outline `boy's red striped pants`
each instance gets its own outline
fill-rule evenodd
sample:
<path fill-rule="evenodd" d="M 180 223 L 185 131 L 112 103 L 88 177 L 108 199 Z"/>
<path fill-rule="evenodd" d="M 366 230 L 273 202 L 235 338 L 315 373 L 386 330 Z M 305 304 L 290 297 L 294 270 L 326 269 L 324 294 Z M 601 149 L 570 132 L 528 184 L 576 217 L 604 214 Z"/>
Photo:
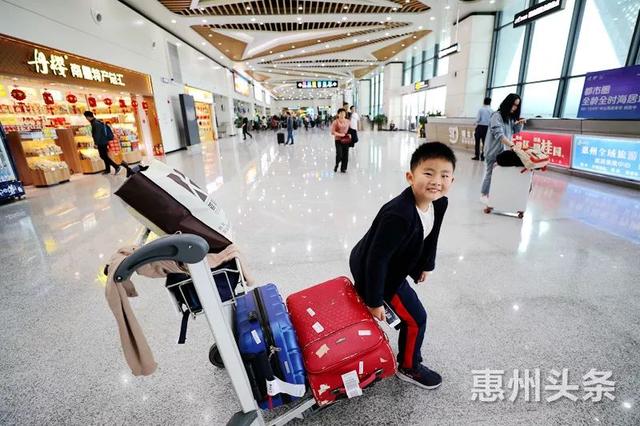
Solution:
<path fill-rule="evenodd" d="M 415 291 L 411 287 L 406 279 L 400 286 L 390 301 L 391 306 L 401 320 L 398 344 L 399 349 L 398 362 L 400 368 L 405 368 L 409 369 L 416 368 L 422 361 L 421 352 L 421 348 L 424 338 L 427 320 L 427 314 Z"/>

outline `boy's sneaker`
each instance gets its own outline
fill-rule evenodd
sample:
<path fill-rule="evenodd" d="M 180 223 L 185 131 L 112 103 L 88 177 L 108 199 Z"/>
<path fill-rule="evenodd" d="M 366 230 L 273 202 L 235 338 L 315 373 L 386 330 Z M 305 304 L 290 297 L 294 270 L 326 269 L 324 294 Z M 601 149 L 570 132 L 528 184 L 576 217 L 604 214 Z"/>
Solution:
<path fill-rule="evenodd" d="M 413 384 L 425 389 L 434 389 L 440 386 L 442 382 L 442 378 L 439 374 L 420 364 L 417 368 L 411 369 L 399 368 L 396 374 L 399 379 Z"/>

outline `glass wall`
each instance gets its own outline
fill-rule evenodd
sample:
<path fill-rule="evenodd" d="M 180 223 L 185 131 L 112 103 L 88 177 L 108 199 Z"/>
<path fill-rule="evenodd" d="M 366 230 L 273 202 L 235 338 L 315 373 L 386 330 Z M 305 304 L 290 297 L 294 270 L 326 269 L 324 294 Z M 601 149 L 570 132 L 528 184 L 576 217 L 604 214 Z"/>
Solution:
<path fill-rule="evenodd" d="M 381 113 L 382 113 L 383 97 L 384 75 L 384 71 L 379 73 L 372 76 L 372 86 L 370 107 L 370 111 L 369 113 L 372 118 Z"/>
<path fill-rule="evenodd" d="M 627 63 L 637 63 L 637 58 L 627 59 L 640 7 L 640 0 L 566 0 L 564 9 L 520 27 L 513 28 L 513 14 L 543 0 L 513 0 L 506 3 L 499 17 L 500 26 L 494 33 L 495 53 L 492 78 L 488 88 L 494 109 L 508 93 L 517 92 L 523 97 L 522 109 L 524 117 L 576 117 L 585 74 L 589 72 L 622 67 Z M 527 69 L 521 69 L 524 62 Z"/>

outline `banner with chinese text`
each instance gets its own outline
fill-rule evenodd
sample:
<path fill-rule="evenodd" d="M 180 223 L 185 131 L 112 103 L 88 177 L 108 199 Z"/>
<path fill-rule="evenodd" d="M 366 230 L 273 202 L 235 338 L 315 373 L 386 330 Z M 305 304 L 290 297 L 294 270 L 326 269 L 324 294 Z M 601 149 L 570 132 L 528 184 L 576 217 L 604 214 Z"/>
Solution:
<path fill-rule="evenodd" d="M 621 119 L 640 120 L 640 65 L 626 67 L 590 73 L 586 75 L 578 113 L 578 118 L 607 119 L 616 120 Z"/>
<path fill-rule="evenodd" d="M 575 135 L 574 139 L 572 161 L 572 168 L 595 173 L 637 181 L 640 181 L 640 162 L 639 158 L 640 150 L 640 139 L 628 139 L 593 136 Z"/>
<path fill-rule="evenodd" d="M 569 168 L 571 164 L 572 135 L 568 134 L 545 133 L 539 132 L 521 132 L 513 136 L 513 142 L 525 148 L 532 147 L 539 149 L 550 156 L 550 163 L 557 166 Z"/>

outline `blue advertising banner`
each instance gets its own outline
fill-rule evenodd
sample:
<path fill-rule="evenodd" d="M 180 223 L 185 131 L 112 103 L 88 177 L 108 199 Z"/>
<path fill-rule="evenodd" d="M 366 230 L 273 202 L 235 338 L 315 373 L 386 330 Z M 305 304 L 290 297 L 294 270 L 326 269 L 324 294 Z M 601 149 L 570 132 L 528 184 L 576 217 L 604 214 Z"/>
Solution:
<path fill-rule="evenodd" d="M 585 171 L 616 177 L 637 181 L 640 181 L 640 139 L 626 139 L 594 136 L 574 135 L 572 162 L 572 168 Z"/>
<path fill-rule="evenodd" d="M 586 75 L 578 114 L 578 118 L 607 119 L 615 120 L 624 119 L 640 119 L 640 64 L 628 67 L 589 73 Z"/>

